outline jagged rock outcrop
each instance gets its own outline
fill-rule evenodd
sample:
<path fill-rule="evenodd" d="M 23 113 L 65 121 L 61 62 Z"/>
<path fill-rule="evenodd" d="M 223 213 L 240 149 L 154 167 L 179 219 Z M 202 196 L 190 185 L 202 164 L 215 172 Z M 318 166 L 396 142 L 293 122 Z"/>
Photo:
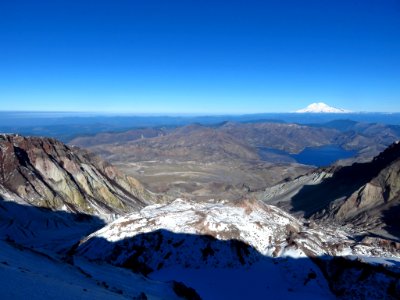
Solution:
<path fill-rule="evenodd" d="M 0 197 L 17 201 L 24 201 L 30 204 L 58 210 L 65 210 L 75 212 L 82 212 L 99 215 L 118 214 L 134 211 L 156 200 L 154 196 L 149 192 L 135 179 L 125 175 L 108 163 L 89 152 L 74 147 L 70 147 L 54 139 L 49 138 L 29 137 L 1 134 L 0 139 Z"/>

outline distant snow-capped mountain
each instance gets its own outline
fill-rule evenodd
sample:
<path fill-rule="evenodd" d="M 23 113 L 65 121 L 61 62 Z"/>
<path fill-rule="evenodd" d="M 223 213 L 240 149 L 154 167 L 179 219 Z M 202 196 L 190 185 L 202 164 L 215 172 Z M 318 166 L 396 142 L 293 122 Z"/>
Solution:
<path fill-rule="evenodd" d="M 296 111 L 296 113 L 348 113 L 351 111 L 343 109 L 332 107 L 322 102 L 318 102 L 320 103 L 313 103 L 307 106 L 306 108 L 302 109 Z"/>

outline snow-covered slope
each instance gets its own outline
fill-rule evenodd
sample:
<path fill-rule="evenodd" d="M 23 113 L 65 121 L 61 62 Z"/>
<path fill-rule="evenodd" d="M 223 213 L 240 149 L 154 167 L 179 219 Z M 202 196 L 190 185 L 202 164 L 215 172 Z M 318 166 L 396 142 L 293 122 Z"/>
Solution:
<path fill-rule="evenodd" d="M 130 271 L 105 264 L 91 263 L 84 259 L 74 259 L 71 255 L 71 250 L 78 241 L 87 235 L 105 224 L 98 218 L 80 214 L 73 214 L 62 211 L 52 211 L 48 209 L 35 207 L 21 201 L 7 201 L 0 199 L 0 273 L 1 299 L 26 299 L 27 295 L 32 299 L 154 299 L 179 299 L 173 289 L 173 283 L 152 281 L 139 274 L 135 274 Z"/>
<path fill-rule="evenodd" d="M 0 269 L 1 295 L 2 299 L 33 299 L 120 299 L 117 294 L 111 292 L 97 285 L 96 282 L 85 277 L 83 273 L 79 272 L 76 268 L 53 260 L 47 257 L 38 255 L 33 252 L 14 247 L 0 240 L 0 245 L 1 249 L 0 254 Z"/>
<path fill-rule="evenodd" d="M 342 291 L 351 293 L 351 299 L 376 298 L 394 299 L 400 295 L 399 270 L 399 245 L 376 239 L 370 239 L 356 242 L 343 230 L 304 223 L 278 208 L 255 201 L 244 201 L 233 203 L 216 202 L 198 203 L 178 199 L 169 205 L 156 205 L 145 207 L 140 211 L 120 218 L 87 237 L 83 236 L 100 225 L 100 219 L 40 208 L 17 202 L 0 200 L 0 276 L 3 298 L 24 299 L 27 293 L 32 295 L 32 299 L 52 298 L 57 299 L 112 299 L 116 298 L 143 299 L 177 299 L 182 296 L 188 299 L 254 299 L 269 297 L 275 299 L 332 299 Z M 332 256 L 347 258 L 338 260 Z"/>
<path fill-rule="evenodd" d="M 0 199 L 0 239 L 10 240 L 18 244 L 33 248 L 39 251 L 47 253 L 59 253 L 67 251 L 73 244 L 78 242 L 81 238 L 105 225 L 103 221 L 96 217 L 82 214 L 73 214 L 62 211 L 52 211 L 48 209 L 36 207 L 23 202 L 22 200 L 16 201 L 8 201 Z"/>
<path fill-rule="evenodd" d="M 121 218 L 91 235 L 89 239 L 96 237 L 103 238 L 108 242 L 114 243 L 139 234 L 150 233 L 162 229 L 177 233 L 197 235 L 210 235 L 219 240 L 239 240 L 252 246 L 263 254 L 272 256 L 275 249 L 270 248 L 271 240 L 278 241 L 285 240 L 288 231 L 285 226 L 291 226 L 295 230 L 299 230 L 301 225 L 296 219 L 274 206 L 268 206 L 258 202 L 240 202 L 235 204 L 221 203 L 197 203 L 178 199 L 168 205 L 155 205 L 146 207 L 138 213 L 133 213 Z M 103 247 L 99 249 L 100 253 L 107 253 Z"/>
<path fill-rule="evenodd" d="M 146 207 L 139 212 L 122 217 L 83 240 L 76 253 L 93 261 L 104 261 L 145 274 L 151 278 L 161 280 L 179 280 L 192 287 L 205 299 L 227 298 L 234 299 L 253 298 L 266 293 L 274 298 L 289 298 L 295 294 L 297 299 L 329 299 L 332 295 L 328 288 L 328 284 L 321 272 L 329 279 L 331 275 L 331 266 L 327 263 L 332 256 L 351 256 L 361 261 L 374 257 L 378 262 L 386 263 L 388 259 L 397 263 L 399 254 L 390 248 L 376 247 L 372 244 L 357 243 L 348 236 L 346 232 L 335 228 L 322 228 L 306 225 L 278 208 L 255 201 L 246 201 L 234 203 L 193 203 L 179 199 L 168 205 L 155 205 Z M 364 294 L 366 288 L 362 282 L 354 282 Z M 386 285 L 393 279 L 389 276 Z M 320 268 L 313 263 L 317 260 Z M 387 293 L 379 292 L 377 296 Z M 329 281 L 331 288 L 334 283 Z"/>
<path fill-rule="evenodd" d="M 108 265 L 91 263 L 83 259 L 76 260 L 74 264 L 69 264 L 20 245 L 0 240 L 0 263 L 1 299 L 28 299 L 37 300 L 46 299 L 135 299 L 139 300 L 148 299 L 168 299 L 175 300 L 182 299 L 174 292 L 172 283 L 166 283 L 150 280 L 142 276 L 123 269 Z"/>
<path fill-rule="evenodd" d="M 322 102 L 318 102 L 320 103 L 313 103 L 307 106 L 306 108 L 295 111 L 298 113 L 349 113 L 350 111 L 338 108 L 332 107 Z"/>

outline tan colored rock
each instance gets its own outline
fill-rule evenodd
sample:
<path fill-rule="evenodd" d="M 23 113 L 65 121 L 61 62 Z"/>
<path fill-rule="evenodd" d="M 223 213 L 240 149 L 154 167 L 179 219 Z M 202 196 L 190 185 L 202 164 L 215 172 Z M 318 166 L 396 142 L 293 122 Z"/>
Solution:
<path fill-rule="evenodd" d="M 155 196 L 146 190 L 137 180 L 122 173 L 116 168 L 93 154 L 75 147 L 69 147 L 54 139 L 35 137 L 25 137 L 14 135 L 0 135 L 0 185 L 12 195 L 21 198 L 29 203 L 54 209 L 58 209 L 102 215 L 107 214 L 120 214 L 137 210 L 144 206 L 157 200 Z"/>

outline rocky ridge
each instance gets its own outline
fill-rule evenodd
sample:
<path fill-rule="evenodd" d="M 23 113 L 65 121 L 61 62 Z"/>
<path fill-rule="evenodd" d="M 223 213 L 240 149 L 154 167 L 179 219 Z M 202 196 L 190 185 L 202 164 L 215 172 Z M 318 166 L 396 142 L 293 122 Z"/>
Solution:
<path fill-rule="evenodd" d="M 57 210 L 64 210 L 74 212 L 81 212 L 99 215 L 122 214 L 139 209 L 156 200 L 155 196 L 149 192 L 133 177 L 127 176 L 105 161 L 87 151 L 74 147 L 70 147 L 54 139 L 34 137 L 24 137 L 17 135 L 9 135 L 1 134 L 0 139 L 0 198 L 23 202 L 38 206 L 45 207 Z"/>
<path fill-rule="evenodd" d="M 355 240 L 345 231 L 337 228 L 322 227 L 312 223 L 303 223 L 277 207 L 266 205 L 257 201 L 244 201 L 233 204 L 229 203 L 194 203 L 179 199 L 168 205 L 159 205 L 149 206 L 136 213 L 122 217 L 81 241 L 76 253 L 90 260 L 106 262 L 133 270 L 155 279 L 172 279 L 168 277 L 186 274 L 183 278 L 189 286 L 201 289 L 191 278 L 195 278 L 194 274 L 205 268 L 210 272 L 206 276 L 226 270 L 245 269 L 249 277 L 255 276 L 253 268 L 258 270 L 257 276 L 267 276 L 272 264 L 277 264 L 277 274 L 288 267 L 297 279 L 290 283 L 297 293 L 307 293 L 307 283 L 313 280 L 314 297 L 320 297 L 325 285 L 329 285 L 334 294 L 338 295 L 341 288 L 351 289 L 342 282 L 344 277 L 365 270 L 373 271 L 365 280 L 351 279 L 351 286 L 357 286 L 357 290 L 350 291 L 356 299 L 361 298 L 369 293 L 376 297 L 386 296 L 390 285 L 396 285 L 397 279 L 400 275 L 398 265 L 400 261 L 400 245 L 369 240 L 360 242 Z M 383 265 L 391 265 L 389 274 L 378 270 Z M 383 289 L 375 292 L 371 287 L 379 281 Z M 337 258 L 342 258 L 340 272 L 335 269 Z M 231 285 L 240 284 L 233 279 Z M 260 288 L 254 284 L 254 289 Z M 299 280 L 303 286 L 299 286 Z M 274 292 L 280 289 L 276 287 Z"/>
<path fill-rule="evenodd" d="M 268 203 L 277 205 L 294 214 L 319 221 L 353 227 L 355 231 L 364 234 L 372 233 L 387 237 L 398 239 L 400 230 L 395 217 L 399 209 L 400 203 L 400 142 L 395 142 L 371 161 L 366 163 L 356 163 L 350 166 L 335 166 L 327 168 L 323 168 L 289 182 L 266 189 L 263 193 L 259 194 L 259 198 Z"/>

